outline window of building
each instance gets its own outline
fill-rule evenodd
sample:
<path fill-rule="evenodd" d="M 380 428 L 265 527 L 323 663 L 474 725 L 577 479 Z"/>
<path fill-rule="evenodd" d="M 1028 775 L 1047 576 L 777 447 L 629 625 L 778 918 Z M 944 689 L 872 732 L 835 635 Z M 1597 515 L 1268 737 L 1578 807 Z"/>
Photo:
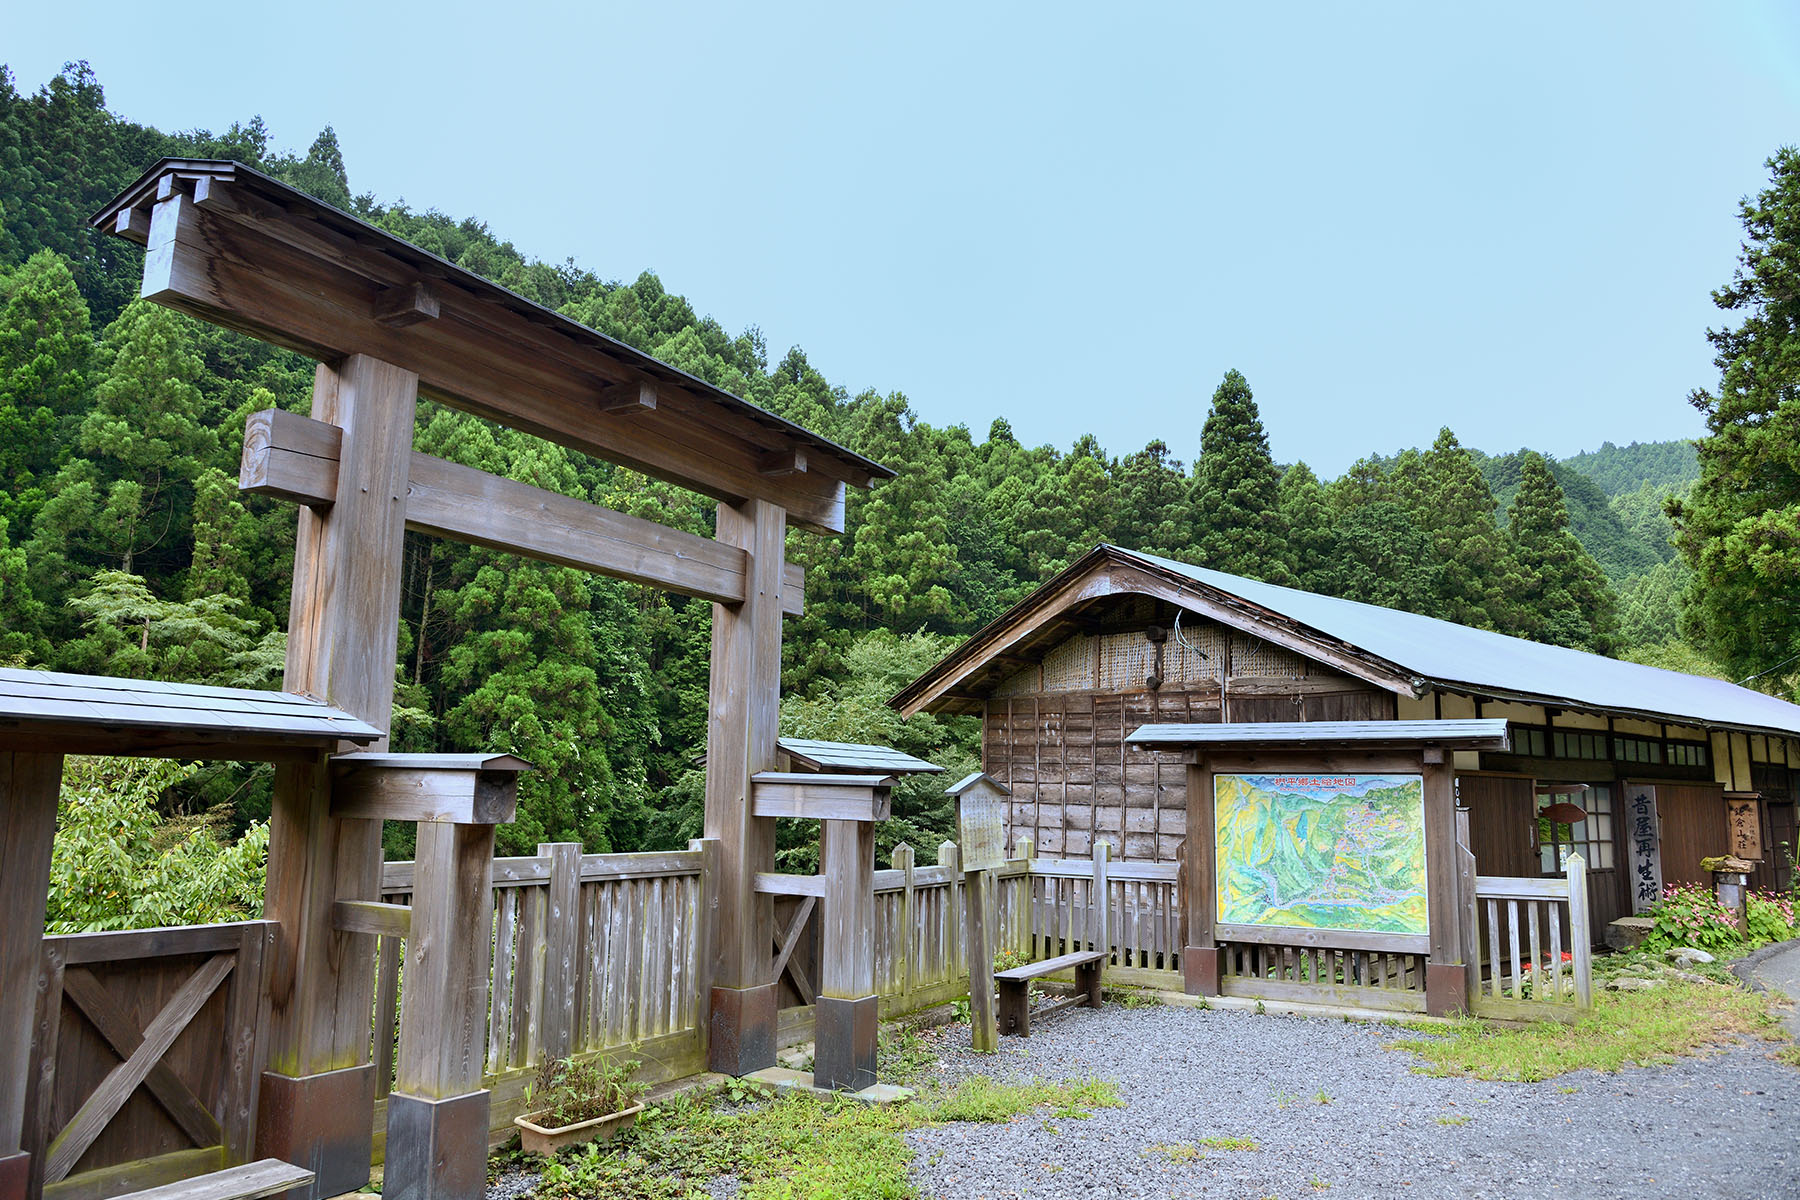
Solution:
<path fill-rule="evenodd" d="M 1524 726 L 1514 726 L 1512 732 L 1513 753 L 1526 757 L 1546 757 L 1547 735 L 1543 728 Z"/>
<path fill-rule="evenodd" d="M 1557 730 L 1552 735 L 1554 756 L 1559 758 L 1605 760 L 1607 756 L 1606 734 Z"/>
<path fill-rule="evenodd" d="M 1708 762 L 1708 745 L 1703 742 L 1671 741 L 1667 743 L 1668 764 L 1678 766 L 1705 767 Z"/>
<path fill-rule="evenodd" d="M 1613 739 L 1614 757 L 1617 761 L 1636 764 L 1663 764 L 1663 742 L 1642 738 L 1616 737 Z"/>
<path fill-rule="evenodd" d="M 1541 871 L 1546 875 L 1561 874 L 1571 855 L 1579 853 L 1591 870 L 1606 870 L 1614 868 L 1614 844 L 1612 788 L 1604 784 L 1538 784 L 1536 834 Z M 1558 821 L 1545 813 L 1555 806 L 1570 805 L 1585 814 L 1580 821 Z"/>

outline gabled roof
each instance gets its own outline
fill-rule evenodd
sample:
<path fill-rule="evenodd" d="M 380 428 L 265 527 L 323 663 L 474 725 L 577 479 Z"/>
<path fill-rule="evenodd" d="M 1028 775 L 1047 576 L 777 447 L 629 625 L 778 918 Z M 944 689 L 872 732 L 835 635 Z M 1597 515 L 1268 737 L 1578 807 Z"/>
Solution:
<path fill-rule="evenodd" d="M 905 713 L 956 707 L 951 692 L 997 657 L 1031 644 L 1032 632 L 1073 608 L 1103 595 L 1147 593 L 1289 648 L 1397 693 L 1416 695 L 1435 689 L 1688 724 L 1800 736 L 1800 706 L 1723 681 L 1659 669 L 1476 629 L 1417 614 L 1287 588 L 1102 543 L 987 626 L 890 701 Z"/>
<path fill-rule="evenodd" d="M 236 760 L 277 759 L 336 747 L 341 740 L 366 744 L 383 738 L 383 731 L 347 713 L 306 696 L 289 693 L 0 668 L 0 748 L 55 753 L 84 753 Z"/>

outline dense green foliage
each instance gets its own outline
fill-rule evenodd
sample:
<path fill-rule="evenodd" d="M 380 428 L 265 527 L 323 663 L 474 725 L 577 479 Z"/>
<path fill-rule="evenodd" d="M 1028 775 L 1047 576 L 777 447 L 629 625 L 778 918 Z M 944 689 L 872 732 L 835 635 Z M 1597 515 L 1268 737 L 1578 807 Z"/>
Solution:
<path fill-rule="evenodd" d="M 1733 280 L 1713 294 L 1718 307 L 1739 319 L 1735 326 L 1708 331 L 1721 375 L 1716 391 L 1696 390 L 1691 401 L 1705 416 L 1710 436 L 1699 443 L 1700 476 L 1686 501 L 1671 504 L 1682 557 L 1697 575 L 1687 613 L 1693 638 L 1736 675 L 1760 677 L 1794 695 L 1800 680 L 1800 486 L 1800 150 L 1787 146 L 1768 161 L 1771 185 L 1740 205 L 1745 238 Z"/>
<path fill-rule="evenodd" d="M 134 247 L 89 232 L 85 219 L 161 154 L 235 157 L 353 211 L 365 220 L 901 471 L 898 479 L 850 496 L 847 537 L 790 536 L 789 555 L 808 570 L 807 613 L 786 624 L 784 728 L 795 734 L 890 743 L 959 772 L 975 761 L 977 730 L 970 718 L 899 720 L 883 701 L 957 642 L 1102 539 L 1279 582 L 1600 650 L 1669 651 L 1683 578 L 1670 567 L 1662 499 L 1676 477 L 1653 446 L 1640 448 L 1650 473 L 1636 481 L 1613 447 L 1606 488 L 1528 453 L 1488 460 L 1443 432 L 1429 451 L 1366 459 L 1328 483 L 1302 464 L 1277 468 L 1246 377 L 1232 370 L 1218 386 L 1197 445 L 1156 442 L 1117 458 L 1090 435 L 1068 450 L 1022 444 L 1004 419 L 976 435 L 920 421 L 903 394 L 851 393 L 823 378 L 797 347 L 773 360 L 755 328 L 733 336 L 647 273 L 628 283 L 526 258 L 482 224 L 356 195 L 329 128 L 301 155 L 276 152 L 259 119 L 224 132 L 163 133 L 112 116 L 92 72 L 76 65 L 32 95 L 0 79 L 0 662 L 251 687 L 279 682 L 295 520 L 291 506 L 235 491 L 243 417 L 265 407 L 307 410 L 313 369 L 306 359 L 132 299 L 142 260 Z M 538 840 L 578 839 L 595 851 L 678 846 L 700 828 L 710 606 L 570 570 L 410 535 L 406 544 L 393 744 L 400 750 L 473 749 L 516 752 L 542 768 L 522 783 L 519 819 L 499 834 L 502 853 L 528 852 Z M 414 442 L 422 451 L 704 535 L 713 528 L 711 503 L 630 471 L 422 402 Z M 214 767 L 164 779 L 163 812 L 229 809 L 229 837 L 267 813 L 267 774 Z M 952 823 L 939 780 L 902 786 L 882 846 L 904 838 L 929 862 Z M 783 832 L 783 865 L 801 870 L 816 849 L 801 827 Z M 1609 576 L 1630 600 L 1616 628 Z M 389 855 L 410 853 L 408 833 L 392 830 Z"/>

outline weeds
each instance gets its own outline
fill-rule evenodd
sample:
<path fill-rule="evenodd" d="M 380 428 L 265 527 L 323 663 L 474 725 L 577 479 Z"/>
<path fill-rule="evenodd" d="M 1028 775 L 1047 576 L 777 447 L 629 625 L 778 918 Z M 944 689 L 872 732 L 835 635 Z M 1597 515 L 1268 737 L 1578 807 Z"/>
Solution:
<path fill-rule="evenodd" d="M 1423 1061 L 1414 1070 L 1434 1077 L 1463 1075 L 1492 1080 L 1539 1081 L 1583 1069 L 1615 1072 L 1628 1065 L 1663 1065 L 1681 1056 L 1747 1036 L 1773 1041 L 1786 1040 L 1760 998 L 1734 987 L 1671 981 L 1653 990 L 1598 995 L 1593 1011 L 1574 1023 L 1543 1022 L 1523 1028 L 1501 1028 L 1474 1018 L 1436 1027 L 1430 1039 L 1403 1039 L 1389 1043 L 1390 1048 L 1410 1051 Z"/>
<path fill-rule="evenodd" d="M 1439 1125 L 1452 1127 L 1466 1125 L 1473 1119 L 1469 1116 L 1460 1114 L 1446 1114 L 1435 1117 L 1436 1121 Z"/>
<path fill-rule="evenodd" d="M 879 1107 L 802 1095 L 786 1096 L 753 1106 L 731 1104 L 728 1086 L 713 1093 L 675 1097 L 645 1113 L 654 1117 L 610 1147 L 590 1146 L 570 1151 L 547 1163 L 536 1193 L 538 1200 L 581 1200 L 598 1195 L 631 1200 L 701 1200 L 713 1178 L 736 1177 L 743 1200 L 799 1200 L 804 1197 L 837 1196 L 898 1200 L 915 1195 L 906 1171 L 912 1155 L 902 1136 L 910 1128 L 955 1121 L 1002 1122 L 1043 1107 L 1057 1110 L 1121 1106 L 1115 1086 L 1102 1082 L 1002 1084 L 976 1077 L 955 1089 L 906 1104 Z"/>

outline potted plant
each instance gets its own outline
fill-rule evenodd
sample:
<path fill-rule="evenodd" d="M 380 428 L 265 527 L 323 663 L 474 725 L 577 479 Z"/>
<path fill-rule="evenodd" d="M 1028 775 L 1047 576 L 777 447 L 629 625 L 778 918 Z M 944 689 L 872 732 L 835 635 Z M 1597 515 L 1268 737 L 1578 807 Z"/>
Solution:
<path fill-rule="evenodd" d="M 533 1082 L 525 1088 L 526 1115 L 515 1117 L 524 1151 L 550 1155 L 569 1145 L 588 1141 L 609 1140 L 631 1126 L 644 1107 L 640 1099 L 648 1086 L 630 1079 L 640 1064 L 635 1059 L 609 1063 L 596 1060 L 581 1062 L 565 1058 L 546 1062 Z"/>

